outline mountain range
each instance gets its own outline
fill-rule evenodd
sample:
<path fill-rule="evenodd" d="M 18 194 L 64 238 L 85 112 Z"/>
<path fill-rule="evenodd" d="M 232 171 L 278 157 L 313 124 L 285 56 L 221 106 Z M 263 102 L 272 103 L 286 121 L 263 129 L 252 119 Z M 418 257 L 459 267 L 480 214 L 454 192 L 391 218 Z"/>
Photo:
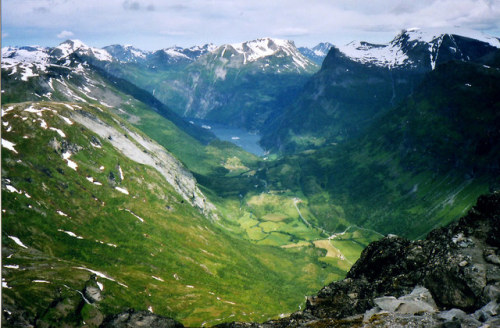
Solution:
<path fill-rule="evenodd" d="M 443 31 L 408 29 L 384 45 L 356 42 L 337 47 L 325 42 L 312 49 L 297 49 L 292 41 L 267 38 L 222 46 L 172 47 L 150 52 L 119 45 L 97 49 L 71 39 L 55 47 L 10 47 L 2 49 L 2 166 L 3 324 L 97 326 L 121 317 L 155 320 L 148 312 L 171 317 L 189 326 L 214 325 L 223 322 L 263 322 L 312 305 L 303 298 L 329 283 L 343 278 L 369 243 L 393 233 L 416 239 L 463 216 L 480 195 L 500 189 L 499 83 L 500 55 L 498 39 L 465 31 Z M 269 153 L 261 159 L 215 137 L 211 132 L 190 121 L 194 117 L 261 132 L 261 142 Z"/>

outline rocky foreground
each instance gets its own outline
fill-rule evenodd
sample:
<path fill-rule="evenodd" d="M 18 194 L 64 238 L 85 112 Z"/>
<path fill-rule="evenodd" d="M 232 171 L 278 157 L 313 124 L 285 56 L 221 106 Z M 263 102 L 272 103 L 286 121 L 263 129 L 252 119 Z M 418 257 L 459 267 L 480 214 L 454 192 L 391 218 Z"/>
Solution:
<path fill-rule="evenodd" d="M 289 317 L 260 324 L 235 322 L 222 324 L 216 327 L 405 327 L 500 327 L 500 255 L 500 193 L 480 197 L 475 207 L 464 217 L 446 227 L 433 230 L 425 240 L 413 241 L 391 235 L 369 245 L 344 279 L 324 287 L 316 296 L 308 298 L 305 310 L 293 314 Z M 160 327 L 180 327 L 179 323 L 144 312 L 129 311 L 106 319 L 104 326 L 111 327 L 151 326 Z"/>

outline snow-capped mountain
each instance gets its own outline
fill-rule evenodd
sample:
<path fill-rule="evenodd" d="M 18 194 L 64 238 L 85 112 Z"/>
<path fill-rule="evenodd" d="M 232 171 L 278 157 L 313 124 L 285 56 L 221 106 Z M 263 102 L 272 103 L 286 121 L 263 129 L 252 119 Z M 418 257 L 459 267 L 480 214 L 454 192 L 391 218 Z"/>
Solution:
<path fill-rule="evenodd" d="M 86 64 L 74 59 L 73 55 L 87 59 L 96 62 L 110 62 L 114 59 L 106 50 L 90 47 L 78 40 L 68 40 L 53 48 L 46 48 L 37 46 L 19 47 L 8 47 L 2 48 L 2 68 L 7 74 L 12 75 L 14 79 L 28 81 L 30 77 L 35 77 L 47 72 L 52 67 L 66 67 L 81 71 Z"/>
<path fill-rule="evenodd" d="M 29 77 L 37 76 L 41 71 L 45 71 L 50 59 L 47 48 L 36 46 L 32 47 L 22 47 L 18 48 L 14 47 L 8 47 L 2 48 L 2 68 L 6 69 L 10 71 L 9 75 L 20 74 L 20 80 L 27 81 Z"/>
<path fill-rule="evenodd" d="M 312 48 L 303 47 L 299 47 L 298 49 L 304 56 L 318 64 L 321 64 L 324 59 L 328 53 L 328 52 L 333 45 L 334 44 L 332 44 L 328 42 L 322 42 Z"/>
<path fill-rule="evenodd" d="M 279 73 L 289 71 L 307 71 L 316 69 L 316 65 L 299 52 L 293 41 L 271 38 L 262 38 L 254 40 L 238 43 L 222 45 L 214 51 L 215 59 L 222 61 L 225 66 L 237 67 L 248 64 L 259 63 L 262 70 L 268 71 L 272 69 Z"/>
<path fill-rule="evenodd" d="M 162 50 L 165 54 L 169 55 L 173 59 L 178 58 L 182 58 L 187 59 L 192 61 L 205 54 L 208 52 L 212 52 L 218 48 L 215 45 L 210 43 L 211 44 L 206 44 L 202 46 L 195 46 L 188 48 L 184 48 L 176 46 L 163 49 Z"/>
<path fill-rule="evenodd" d="M 188 64 L 196 60 L 201 56 L 205 54 L 209 53 L 218 48 L 212 44 L 206 44 L 202 46 L 195 46 L 187 48 L 177 47 L 179 46 L 170 47 L 162 49 L 155 51 L 147 56 L 147 61 L 149 66 L 161 66 L 173 64 Z"/>
<path fill-rule="evenodd" d="M 468 61 L 481 56 L 493 48 L 500 48 L 500 40 L 479 32 L 460 28 L 440 29 L 422 29 L 414 28 L 403 31 L 387 44 L 374 44 L 366 42 L 355 41 L 339 47 L 340 51 L 352 60 L 365 64 L 393 68 L 426 69 L 434 69 L 437 63 L 452 59 Z"/>
<path fill-rule="evenodd" d="M 147 56 L 151 54 L 151 52 L 142 50 L 134 47 L 130 45 L 122 45 L 116 44 L 114 45 L 107 46 L 102 49 L 106 50 L 112 57 L 121 62 L 131 62 L 135 63 L 142 62 L 146 60 Z"/>
<path fill-rule="evenodd" d="M 67 57 L 72 54 L 76 54 L 80 56 L 84 56 L 94 58 L 99 61 L 112 61 L 113 58 L 106 50 L 87 46 L 79 40 L 68 40 L 51 50 L 50 54 L 58 58 L 59 59 L 63 59 Z"/>

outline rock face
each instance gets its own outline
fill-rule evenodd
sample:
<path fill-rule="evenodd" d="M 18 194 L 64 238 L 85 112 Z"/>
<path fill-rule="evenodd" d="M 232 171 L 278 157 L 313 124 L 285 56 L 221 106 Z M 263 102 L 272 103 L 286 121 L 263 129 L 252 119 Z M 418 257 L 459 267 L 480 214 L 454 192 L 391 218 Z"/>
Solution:
<path fill-rule="evenodd" d="M 500 268 L 499 259 L 500 233 L 500 194 L 494 194 L 480 197 L 477 204 L 466 216 L 446 227 L 433 230 L 425 240 L 411 241 L 391 235 L 371 244 L 365 249 L 344 280 L 332 283 L 321 290 L 316 296 L 308 298 L 305 310 L 294 314 L 287 318 L 260 324 L 234 323 L 221 325 L 221 327 L 257 327 L 344 326 L 389 327 L 411 325 L 417 327 L 477 327 L 487 324 L 491 327 L 500 325 L 500 305 Z"/>

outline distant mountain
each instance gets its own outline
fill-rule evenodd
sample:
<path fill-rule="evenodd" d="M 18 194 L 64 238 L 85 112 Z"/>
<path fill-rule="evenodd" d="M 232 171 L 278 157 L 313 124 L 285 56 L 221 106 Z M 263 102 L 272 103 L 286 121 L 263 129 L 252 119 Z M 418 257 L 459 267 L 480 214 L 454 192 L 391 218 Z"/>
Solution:
<path fill-rule="evenodd" d="M 328 52 L 333 45 L 334 44 L 332 44 L 328 42 L 322 42 L 312 48 L 303 47 L 299 47 L 298 50 L 306 57 L 314 62 L 319 65 L 321 65 L 325 57 L 327 56 Z"/>
<path fill-rule="evenodd" d="M 136 101 L 148 106 L 149 110 L 158 112 L 186 133 L 205 143 L 214 138 L 212 134 L 185 121 L 150 94 L 127 81 L 116 78 L 100 68 L 105 65 L 119 63 L 105 50 L 90 47 L 79 41 L 66 41 L 54 48 L 26 47 L 16 48 L 12 47 L 2 48 L 2 99 L 4 103 L 30 100 L 35 101 L 65 101 L 104 104 L 114 107 L 129 106 L 121 97 L 132 97 Z"/>
<path fill-rule="evenodd" d="M 309 71 L 314 70 L 314 66 L 299 52 L 292 41 L 268 38 L 264 38 L 240 43 L 220 46 L 213 53 L 218 57 L 229 67 L 233 66 L 250 64 L 254 62 L 259 62 L 262 70 L 276 69 L 277 73 L 289 71 Z M 285 58 L 279 62 L 272 62 L 272 58 Z"/>
<path fill-rule="evenodd" d="M 413 92 L 425 75 L 439 65 L 453 60 L 482 63 L 483 59 L 494 54 L 500 45 L 498 39 L 478 34 L 476 39 L 471 39 L 471 31 L 464 36 L 413 29 L 401 33 L 387 45 L 377 45 L 364 42 L 354 42 L 339 48 L 333 47 L 324 61 L 321 70 L 309 80 L 295 102 L 266 126 L 262 142 L 267 148 L 288 152 L 317 146 L 331 142 L 340 142 L 358 135 L 379 114 L 391 108 Z"/>
<path fill-rule="evenodd" d="M 188 48 L 184 48 L 176 46 L 153 51 L 144 51 L 129 45 L 112 45 L 104 47 L 103 49 L 109 52 L 113 57 L 115 59 L 122 63 L 137 63 L 146 65 L 152 68 L 172 65 L 192 62 L 205 53 L 210 52 L 217 48 L 214 44 L 206 44 L 202 46 L 195 46 Z"/>
<path fill-rule="evenodd" d="M 181 64 L 188 64 L 194 61 L 203 55 L 216 49 L 216 46 L 212 44 L 206 44 L 203 46 L 195 46 L 188 48 L 175 47 L 171 47 L 155 51 L 148 55 L 147 59 L 147 63 L 148 67 L 153 68 L 165 67 L 167 68 L 172 65 Z"/>
<path fill-rule="evenodd" d="M 436 65 L 451 60 L 476 61 L 494 48 L 500 48 L 500 39 L 474 31 L 456 28 L 447 30 L 439 29 L 422 29 L 414 28 L 403 31 L 387 44 L 376 44 L 354 41 L 344 46 L 339 47 L 339 50 L 349 58 L 353 60 L 364 64 L 392 68 L 403 68 L 413 70 L 424 70 L 435 69 Z"/>
<path fill-rule="evenodd" d="M 140 63 L 146 61 L 147 56 L 151 54 L 151 52 L 141 50 L 130 45 L 122 45 L 117 44 L 113 45 L 107 46 L 103 48 L 105 50 L 115 59 L 123 63 Z"/>
<path fill-rule="evenodd" d="M 308 78 L 319 69 L 317 65 L 302 55 L 291 41 L 268 38 L 233 44 L 228 44 L 217 47 L 210 45 L 185 49 L 175 47 L 157 51 L 147 56 L 146 61 L 123 65 L 115 63 L 105 63 L 101 66 L 110 73 L 128 80 L 155 95 L 158 99 L 167 104 L 181 116 L 207 119 L 252 130 L 260 129 L 270 118 L 276 116 L 285 106 L 289 104 Z"/>
<path fill-rule="evenodd" d="M 95 59 L 99 61 L 112 61 L 113 57 L 105 50 L 97 48 L 89 47 L 79 40 L 67 40 L 51 50 L 49 54 L 54 57 L 58 60 L 64 59 L 73 54 L 76 54 L 80 56 L 90 57 Z"/>

